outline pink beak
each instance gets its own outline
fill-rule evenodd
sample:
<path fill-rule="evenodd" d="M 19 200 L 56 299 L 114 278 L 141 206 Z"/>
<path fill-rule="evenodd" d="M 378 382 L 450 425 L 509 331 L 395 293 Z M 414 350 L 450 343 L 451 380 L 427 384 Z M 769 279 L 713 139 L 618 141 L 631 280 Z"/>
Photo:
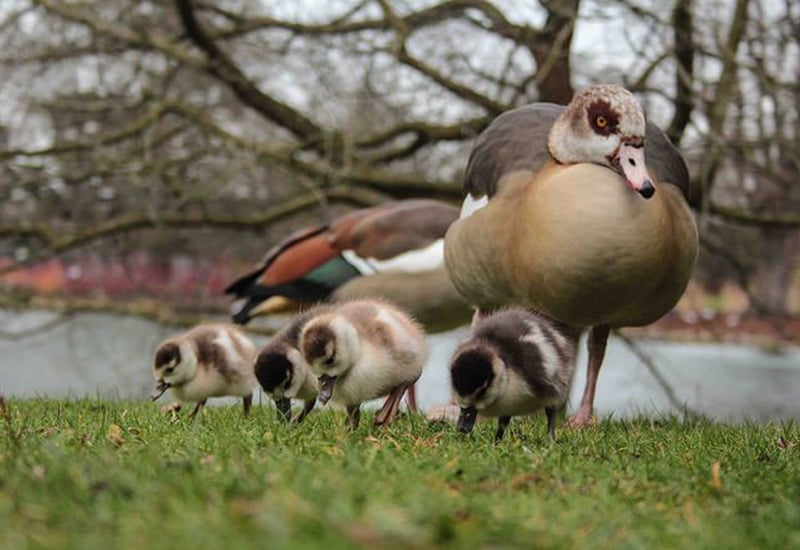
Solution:
<path fill-rule="evenodd" d="M 614 161 L 628 184 L 632 189 L 640 194 L 646 199 L 652 197 L 655 192 L 655 188 L 646 166 L 645 160 L 644 147 L 641 141 L 637 142 L 633 141 L 623 141 L 618 148 Z"/>

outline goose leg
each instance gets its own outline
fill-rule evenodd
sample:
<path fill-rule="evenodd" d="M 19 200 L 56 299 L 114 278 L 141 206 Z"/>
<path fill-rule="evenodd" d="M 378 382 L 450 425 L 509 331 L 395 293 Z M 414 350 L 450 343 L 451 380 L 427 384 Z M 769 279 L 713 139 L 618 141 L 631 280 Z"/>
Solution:
<path fill-rule="evenodd" d="M 401 385 L 392 389 L 383 406 L 378 412 L 375 417 L 374 424 L 376 426 L 381 426 L 389 424 L 396 414 L 403 395 L 408 387 L 407 385 Z"/>
<path fill-rule="evenodd" d="M 555 425 L 556 417 L 558 413 L 558 407 L 545 407 L 545 411 L 547 418 L 547 426 L 548 436 L 551 443 L 555 441 Z"/>
<path fill-rule="evenodd" d="M 243 399 L 243 411 L 244 417 L 249 417 L 253 399 L 253 395 L 251 393 L 250 395 L 244 396 Z"/>
<path fill-rule="evenodd" d="M 360 421 L 360 404 L 358 405 L 350 406 L 346 407 L 348 422 L 350 428 L 354 430 L 357 429 Z"/>
<path fill-rule="evenodd" d="M 507 427 L 510 422 L 511 416 L 502 416 L 498 418 L 498 424 L 494 439 L 494 443 L 499 443 L 502 439 L 504 435 L 505 431 Z"/>
<path fill-rule="evenodd" d="M 189 420 L 193 420 L 203 407 L 206 403 L 207 399 L 203 399 L 197 403 L 195 407 L 189 416 Z"/>
<path fill-rule="evenodd" d="M 314 400 L 305 401 L 304 406 L 302 410 L 298 415 L 298 416 L 293 419 L 293 424 L 300 424 L 304 419 L 314 408 L 316 403 L 316 399 L 312 399 Z"/>
<path fill-rule="evenodd" d="M 606 325 L 592 327 L 589 335 L 588 344 L 588 356 L 587 377 L 584 392 L 578 409 L 568 420 L 568 427 L 573 428 L 588 427 L 595 423 L 593 416 L 593 405 L 596 387 L 599 371 L 603 361 L 610 328 Z"/>
<path fill-rule="evenodd" d="M 416 396 L 415 384 L 411 384 L 408 388 L 406 392 L 406 397 L 407 407 L 409 412 L 417 413 L 419 411 L 417 403 Z"/>

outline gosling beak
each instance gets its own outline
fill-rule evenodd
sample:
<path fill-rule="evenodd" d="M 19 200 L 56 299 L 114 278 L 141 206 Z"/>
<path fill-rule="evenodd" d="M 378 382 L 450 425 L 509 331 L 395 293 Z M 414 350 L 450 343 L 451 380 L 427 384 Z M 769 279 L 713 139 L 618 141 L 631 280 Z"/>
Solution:
<path fill-rule="evenodd" d="M 323 375 L 318 378 L 320 388 L 318 398 L 320 404 L 324 405 L 330 400 L 336 379 L 336 376 Z"/>
<path fill-rule="evenodd" d="M 291 399 L 287 397 L 281 397 L 276 399 L 275 398 L 275 403 L 279 418 L 283 421 L 289 421 L 291 417 Z"/>
<path fill-rule="evenodd" d="M 161 397 L 170 387 L 171 385 L 167 382 L 162 379 L 158 380 L 157 384 L 153 392 L 150 397 L 152 401 L 154 401 Z"/>
<path fill-rule="evenodd" d="M 630 187 L 646 199 L 650 198 L 655 194 L 655 189 L 645 163 L 644 144 L 642 140 L 633 139 L 622 141 L 612 162 L 618 169 Z"/>
<path fill-rule="evenodd" d="M 460 414 L 457 423 L 457 430 L 461 433 L 469 433 L 472 429 L 476 420 L 477 415 L 477 411 L 475 407 L 468 407 L 464 408 L 461 408 Z"/>

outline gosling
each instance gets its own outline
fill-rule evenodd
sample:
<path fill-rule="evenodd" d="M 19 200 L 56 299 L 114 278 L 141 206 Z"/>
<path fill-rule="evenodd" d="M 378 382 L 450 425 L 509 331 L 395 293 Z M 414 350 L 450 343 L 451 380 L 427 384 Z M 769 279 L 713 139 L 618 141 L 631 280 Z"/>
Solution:
<path fill-rule="evenodd" d="M 235 325 L 208 323 L 199 325 L 184 333 L 171 337 L 160 344 L 156 350 L 152 369 L 156 384 L 156 392 L 151 399 L 156 400 L 169 388 L 180 403 L 197 403 L 189 418 L 195 417 L 210 397 L 239 396 L 243 398 L 244 415 L 248 417 L 252 403 L 252 392 L 256 382 L 253 370 L 255 346 Z"/>
<path fill-rule="evenodd" d="M 318 306 L 296 316 L 289 324 L 279 331 L 259 353 L 254 364 L 255 376 L 266 394 L 273 399 L 280 417 L 287 422 L 291 417 L 291 399 L 296 398 L 304 401 L 304 407 L 292 422 L 299 424 L 314 409 L 319 389 L 317 378 L 299 351 L 299 341 L 301 330 L 309 320 L 327 309 L 325 306 Z"/>
<path fill-rule="evenodd" d="M 365 299 L 341 303 L 307 321 L 300 335 L 300 351 L 319 381 L 319 402 L 324 405 L 329 400 L 346 408 L 349 425 L 355 430 L 360 422 L 360 407 L 363 402 L 388 395 L 384 404 L 375 417 L 374 426 L 388 425 L 396 415 L 403 395 L 407 392 L 408 409 L 413 412 L 417 411 L 414 384 L 420 376 L 428 354 L 424 333 L 420 325 L 399 308 L 382 301 Z"/>
<path fill-rule="evenodd" d="M 564 407 L 568 398 L 575 367 L 579 330 L 522 309 L 511 308 L 480 319 L 474 326 L 472 336 L 458 347 L 451 362 L 450 373 L 455 402 L 461 407 L 456 429 L 466 434 L 472 430 L 477 414 L 499 418 L 494 442 L 501 441 L 512 416 L 528 415 L 544 408 L 548 423 L 548 435 L 551 441 L 555 441 L 555 421 L 557 413 Z"/>

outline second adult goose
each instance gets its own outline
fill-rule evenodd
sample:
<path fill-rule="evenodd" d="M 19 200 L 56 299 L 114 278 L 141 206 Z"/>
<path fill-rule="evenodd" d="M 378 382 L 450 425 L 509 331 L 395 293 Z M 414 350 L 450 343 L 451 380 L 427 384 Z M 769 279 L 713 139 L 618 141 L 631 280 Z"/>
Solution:
<path fill-rule="evenodd" d="M 577 94 L 566 108 L 550 104 L 534 104 L 502 114 L 480 135 L 468 162 L 464 185 L 467 196 L 461 219 L 450 227 L 445 240 L 445 262 L 456 288 L 481 314 L 510 304 L 531 308 L 569 325 L 591 327 L 587 381 L 581 404 L 569 423 L 575 426 L 591 424 L 595 388 L 610 328 L 650 324 L 669 311 L 683 294 L 697 257 L 697 228 L 686 201 L 689 175 L 682 157 L 655 125 L 646 122 L 641 106 L 629 91 L 614 85 L 595 85 Z"/>
<path fill-rule="evenodd" d="M 452 329 L 470 320 L 471 310 L 454 288 L 444 267 L 443 250 L 443 237 L 450 224 L 459 217 L 458 207 L 440 201 L 423 199 L 407 199 L 356 210 L 332 220 L 329 224 L 305 228 L 288 236 L 269 251 L 257 268 L 231 283 L 224 291 L 238 299 L 233 321 L 244 325 L 254 317 L 271 313 L 302 304 L 313 304 L 322 300 L 336 302 L 365 298 L 383 298 L 408 311 L 430 331 L 435 332 Z"/>

